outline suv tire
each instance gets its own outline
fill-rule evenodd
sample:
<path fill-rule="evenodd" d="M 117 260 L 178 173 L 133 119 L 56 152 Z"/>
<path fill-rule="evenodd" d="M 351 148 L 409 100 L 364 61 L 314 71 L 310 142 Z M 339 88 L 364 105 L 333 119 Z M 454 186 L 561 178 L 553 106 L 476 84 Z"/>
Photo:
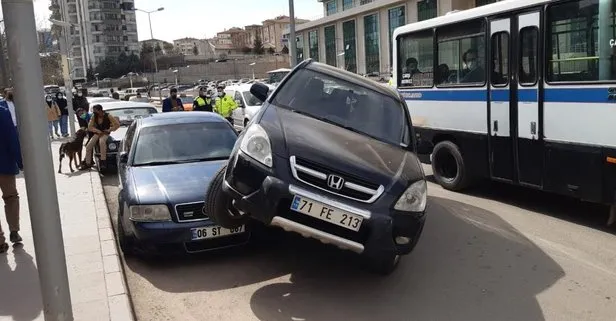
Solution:
<path fill-rule="evenodd" d="M 462 190 L 469 186 L 471 181 L 471 177 L 467 170 L 462 156 L 459 147 L 451 141 L 441 141 L 433 149 L 431 166 L 432 166 L 433 175 L 437 183 L 447 190 L 458 191 Z"/>
<path fill-rule="evenodd" d="M 381 258 L 375 259 L 370 259 L 367 263 L 368 269 L 374 273 L 379 274 L 385 276 L 390 275 L 398 267 L 401 257 L 400 255 L 389 255 Z"/>
<path fill-rule="evenodd" d="M 245 214 L 243 214 L 233 207 L 232 202 L 232 198 L 225 194 L 222 188 L 223 186 L 225 172 L 227 168 L 227 165 L 223 165 L 214 175 L 214 177 L 209 186 L 205 198 L 205 206 L 207 214 L 211 220 L 224 228 L 232 229 L 247 224 L 249 217 Z"/>

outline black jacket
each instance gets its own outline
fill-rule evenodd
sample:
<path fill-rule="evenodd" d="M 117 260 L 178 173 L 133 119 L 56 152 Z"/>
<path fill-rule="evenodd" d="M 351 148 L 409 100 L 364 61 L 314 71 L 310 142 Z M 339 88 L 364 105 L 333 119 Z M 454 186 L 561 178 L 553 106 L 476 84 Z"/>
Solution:
<path fill-rule="evenodd" d="M 86 97 L 82 96 L 75 95 L 73 99 L 73 110 L 76 111 L 80 108 L 85 110 L 86 111 L 90 110 L 89 109 L 89 104 Z"/>
<path fill-rule="evenodd" d="M 64 98 L 60 99 L 57 97 L 62 93 L 57 93 L 56 96 L 56 103 L 60 109 L 61 115 L 68 115 L 69 113 L 68 108 L 68 104 L 67 100 L 63 97 Z"/>

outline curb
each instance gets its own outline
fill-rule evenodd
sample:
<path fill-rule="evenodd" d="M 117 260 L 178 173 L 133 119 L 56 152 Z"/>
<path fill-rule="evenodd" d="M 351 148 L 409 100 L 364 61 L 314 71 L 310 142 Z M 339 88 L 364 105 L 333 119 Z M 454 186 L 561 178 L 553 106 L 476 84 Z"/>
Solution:
<path fill-rule="evenodd" d="M 97 171 L 90 171 L 89 173 L 93 192 L 98 231 L 104 268 L 109 314 L 109 320 L 114 321 L 135 321 L 135 316 L 132 303 L 130 297 L 124 271 L 123 259 L 119 251 L 113 226 L 111 220 L 100 176 Z"/>

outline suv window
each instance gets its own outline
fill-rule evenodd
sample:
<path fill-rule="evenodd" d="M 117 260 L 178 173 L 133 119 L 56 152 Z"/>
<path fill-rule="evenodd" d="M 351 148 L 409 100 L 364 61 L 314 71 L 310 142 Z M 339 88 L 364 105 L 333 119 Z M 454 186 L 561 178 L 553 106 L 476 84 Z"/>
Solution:
<path fill-rule="evenodd" d="M 303 69 L 296 72 L 293 76 L 278 92 L 274 98 L 273 103 L 278 106 L 289 109 L 332 124 L 362 133 L 377 139 L 397 145 L 406 144 L 404 137 L 408 131 L 408 124 L 403 104 L 388 96 L 367 88 L 321 73 L 307 69 Z"/>

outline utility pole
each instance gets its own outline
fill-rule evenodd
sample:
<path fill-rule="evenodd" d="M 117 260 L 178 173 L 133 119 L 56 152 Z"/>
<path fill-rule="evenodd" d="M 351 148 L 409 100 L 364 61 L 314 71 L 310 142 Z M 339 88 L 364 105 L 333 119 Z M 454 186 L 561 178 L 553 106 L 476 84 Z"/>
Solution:
<path fill-rule="evenodd" d="M 290 19 L 289 30 L 289 42 L 290 63 L 292 69 L 298 64 L 297 57 L 297 42 L 295 28 L 295 23 L 294 4 L 294 0 L 289 0 L 289 15 Z"/>
<path fill-rule="evenodd" d="M 5 87 L 9 87 L 8 76 L 8 69 L 6 65 L 5 53 L 4 44 L 4 32 L 0 32 L 0 83 Z M 5 20 L 0 20 L 0 24 L 1 23 Z"/>
<path fill-rule="evenodd" d="M 55 175 L 46 124 L 45 111 L 39 106 L 45 106 L 43 95 L 33 94 L 34 91 L 43 89 L 42 74 L 37 39 L 33 0 L 2 0 L 2 12 L 4 13 L 10 66 L 13 72 L 13 76 L 17 118 L 24 165 L 24 173 L 28 198 L 28 202 L 34 241 L 34 247 L 42 297 L 44 318 L 48 321 L 72 321 L 73 317 L 58 202 Z"/>
<path fill-rule="evenodd" d="M 67 39 L 68 34 L 66 26 L 62 26 L 62 32 L 59 38 L 59 48 L 62 53 L 63 72 L 66 91 L 66 97 L 68 105 L 68 123 L 70 130 L 70 135 L 74 136 L 76 131 L 75 124 L 75 119 L 73 107 L 73 96 L 72 89 L 73 91 L 72 74 L 72 65 L 70 61 L 70 56 L 69 47 L 67 43 Z"/>

